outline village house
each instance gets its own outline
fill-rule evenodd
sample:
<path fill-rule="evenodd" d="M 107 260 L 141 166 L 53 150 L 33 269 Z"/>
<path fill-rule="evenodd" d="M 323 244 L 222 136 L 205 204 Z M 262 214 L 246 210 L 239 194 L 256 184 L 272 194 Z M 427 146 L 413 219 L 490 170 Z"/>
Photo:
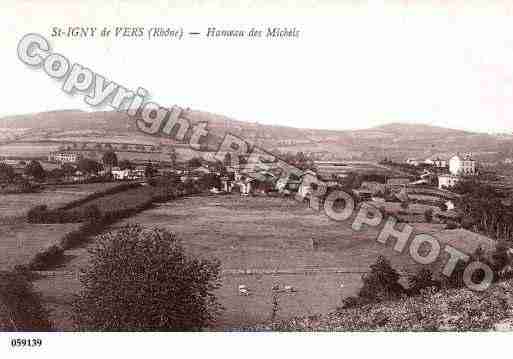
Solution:
<path fill-rule="evenodd" d="M 69 151 L 58 151 L 56 152 L 51 152 L 48 156 L 48 161 L 51 162 L 57 162 L 62 164 L 67 163 L 75 163 L 84 157 L 79 152 Z"/>
<path fill-rule="evenodd" d="M 236 183 L 239 187 L 241 195 L 247 196 L 247 195 L 251 194 L 252 190 L 252 183 L 256 180 L 253 178 L 245 176 L 241 176 L 237 181 Z"/>
<path fill-rule="evenodd" d="M 470 175 L 474 175 L 477 173 L 476 166 L 476 161 L 472 157 L 472 156 L 469 152 L 462 157 L 458 155 L 453 156 L 449 161 L 449 172 L 453 175 L 459 176 Z"/>
<path fill-rule="evenodd" d="M 129 179 L 131 170 L 127 168 L 125 169 L 121 169 L 118 167 L 113 167 L 111 171 L 112 175 L 114 180 L 127 180 Z"/>
<path fill-rule="evenodd" d="M 446 160 L 440 159 L 436 159 L 434 162 L 434 166 L 438 168 L 447 168 L 448 166 L 448 161 Z"/>
<path fill-rule="evenodd" d="M 419 166 L 421 162 L 420 160 L 413 158 L 408 158 L 406 161 L 407 164 L 413 166 Z"/>
<path fill-rule="evenodd" d="M 144 166 L 138 166 L 133 169 L 121 169 L 118 167 L 113 167 L 111 171 L 112 175 L 115 180 L 140 180 L 145 178 L 146 167 Z"/>
<path fill-rule="evenodd" d="M 461 180 L 463 176 L 472 176 L 477 175 L 477 170 L 476 161 L 472 157 L 472 156 L 469 152 L 461 157 L 458 154 L 452 157 L 449 161 L 449 174 L 443 174 L 438 176 L 438 185 L 440 189 L 444 188 L 448 188 L 452 187 Z"/>
<path fill-rule="evenodd" d="M 424 161 L 424 165 L 425 164 L 438 168 L 447 168 L 448 166 L 448 161 L 443 159 L 441 159 L 438 157 L 434 158 L 429 158 Z"/>
<path fill-rule="evenodd" d="M 443 174 L 438 176 L 438 186 L 440 189 L 453 187 L 455 185 L 461 180 L 461 177 L 456 175 L 448 174 Z"/>
<path fill-rule="evenodd" d="M 443 159 L 441 159 L 437 157 L 436 159 L 432 160 L 432 164 L 434 167 L 441 168 L 447 168 L 448 166 L 448 161 Z"/>

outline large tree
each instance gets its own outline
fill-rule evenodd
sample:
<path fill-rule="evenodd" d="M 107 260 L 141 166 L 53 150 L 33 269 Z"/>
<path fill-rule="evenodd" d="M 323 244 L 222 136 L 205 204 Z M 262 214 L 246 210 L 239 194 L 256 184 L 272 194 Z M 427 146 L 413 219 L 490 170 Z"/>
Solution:
<path fill-rule="evenodd" d="M 123 228 L 117 232 L 101 236 L 91 251 L 90 265 L 82 278 L 83 290 L 73 306 L 79 328 L 85 330 L 114 331 L 194 331 L 203 329 L 210 324 L 221 307 L 213 293 L 219 286 L 219 262 L 191 257 L 184 250 L 175 236 L 164 230 L 155 229 L 149 230 L 137 225 Z"/>
<path fill-rule="evenodd" d="M 230 153 L 228 152 L 226 152 L 224 158 L 223 163 L 225 167 L 229 167 L 231 166 L 232 158 Z"/>
<path fill-rule="evenodd" d="M 15 174 L 13 169 L 11 166 L 4 163 L 0 163 L 0 182 L 11 182 L 15 176 Z"/>
<path fill-rule="evenodd" d="M 174 147 L 170 147 L 169 151 L 169 155 L 172 166 L 175 167 L 177 163 L 177 160 L 178 156 L 175 148 Z"/>
<path fill-rule="evenodd" d="M 118 164 L 121 170 L 128 169 L 133 169 L 134 167 L 132 163 L 128 160 L 126 159 L 124 160 L 120 160 Z"/>
<path fill-rule="evenodd" d="M 202 160 L 199 158 L 198 157 L 194 157 L 188 161 L 188 167 L 192 169 L 194 169 L 202 166 Z"/>
<path fill-rule="evenodd" d="M 28 164 L 25 169 L 25 174 L 29 176 L 33 177 L 37 180 L 41 180 L 45 178 L 46 174 L 45 171 L 42 166 L 38 161 L 34 160 L 33 160 L 28 163 Z"/>
<path fill-rule="evenodd" d="M 78 169 L 83 172 L 85 173 L 92 174 L 96 174 L 100 171 L 102 167 L 101 164 L 91 159 L 85 158 L 84 158 L 79 161 L 78 165 Z"/>
<path fill-rule="evenodd" d="M 102 161 L 104 165 L 108 170 L 110 173 L 111 171 L 113 166 L 117 166 L 118 164 L 118 160 L 117 156 L 115 152 L 111 150 L 110 150 L 106 152 L 105 152 L 102 158 Z"/>

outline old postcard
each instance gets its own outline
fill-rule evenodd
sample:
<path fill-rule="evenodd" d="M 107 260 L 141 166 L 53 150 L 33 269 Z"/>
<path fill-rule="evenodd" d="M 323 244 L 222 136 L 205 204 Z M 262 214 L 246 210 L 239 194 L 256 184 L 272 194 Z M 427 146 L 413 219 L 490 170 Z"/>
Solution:
<path fill-rule="evenodd" d="M 403 332 L 468 332 L 510 332 L 513 326 L 513 4 L 505 2 L 399 1 L 216 1 L 115 1 L 4 1 L 0 6 L 0 27 L 2 76 L 0 118 L 0 328 L 10 352 L 44 350 L 48 333 L 163 332 L 157 338 L 177 342 L 177 332 L 241 333 L 263 340 L 262 332 Z M 238 346 L 237 357 L 252 350 Z"/>

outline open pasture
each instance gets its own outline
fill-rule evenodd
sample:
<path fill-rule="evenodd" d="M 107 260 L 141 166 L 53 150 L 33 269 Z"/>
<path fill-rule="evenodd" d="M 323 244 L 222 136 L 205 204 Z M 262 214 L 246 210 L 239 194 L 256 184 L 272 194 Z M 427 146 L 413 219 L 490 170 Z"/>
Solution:
<path fill-rule="evenodd" d="M 36 193 L 16 194 L 0 194 L 0 224 L 3 219 L 23 216 L 33 207 L 39 205 L 46 205 L 50 208 L 55 208 L 63 205 L 73 200 L 79 199 L 98 191 L 102 191 L 119 184 L 115 182 L 107 183 L 78 184 L 68 185 L 48 185 L 41 191 Z"/>
<path fill-rule="evenodd" d="M 266 321 L 271 316 L 273 305 L 272 286 L 292 286 L 296 291 L 280 293 L 278 299 L 279 304 L 278 317 L 284 319 L 299 315 L 312 315 L 333 311 L 344 297 L 355 295 L 361 285 L 361 277 L 380 254 L 389 258 L 395 268 L 405 275 L 416 271 L 420 267 L 410 257 L 406 248 L 401 255 L 392 249 L 395 242 L 392 238 L 386 245 L 376 241 L 378 230 L 374 228 L 365 228 L 360 231 L 354 231 L 348 222 L 337 222 L 291 199 L 264 197 L 241 197 L 237 195 L 221 196 L 195 196 L 157 204 L 152 208 L 114 225 L 109 229 L 114 230 L 127 223 L 138 223 L 147 227 L 158 227 L 168 229 L 179 237 L 187 252 L 205 258 L 219 258 L 222 266 L 222 287 L 215 292 L 225 309 L 213 329 L 234 329 Z M 81 289 L 76 274 L 89 263 L 89 254 L 85 246 L 66 252 L 74 258 L 53 274 L 36 282 L 36 286 L 41 292 L 48 308 L 52 309 L 52 318 L 62 329 L 72 329 L 72 322 L 69 317 L 69 304 L 74 293 Z M 443 224 L 414 223 L 415 233 L 429 233 L 440 237 L 442 244 L 449 243 L 454 246 L 463 245 L 463 251 L 471 242 L 464 233 L 445 231 Z M 251 295 L 240 295 L 238 285 L 246 285 Z M 435 270 L 447 261 L 447 257 L 443 257 L 432 265 Z"/>
<path fill-rule="evenodd" d="M 285 317 L 328 312 L 334 310 L 343 297 L 356 294 L 361 284 L 361 276 L 380 254 L 390 259 L 394 267 L 404 273 L 418 270 L 418 265 L 410 259 L 407 253 L 399 254 L 392 250 L 393 240 L 386 245 L 376 242 L 378 231 L 373 228 L 366 228 L 361 231 L 353 231 L 348 222 L 340 223 L 291 199 L 260 197 L 241 197 L 235 196 L 192 197 L 164 203 L 124 221 L 124 223 L 139 223 L 149 227 L 165 228 L 175 233 L 189 252 L 202 257 L 218 258 L 222 264 L 222 287 L 218 291 L 218 296 L 226 309 L 218 324 L 221 328 L 234 328 L 241 325 L 267 320 L 272 310 L 272 286 L 276 284 L 281 286 L 290 285 L 297 289 L 295 293 L 280 294 L 280 316 Z M 421 233 L 439 233 L 443 225 L 421 223 Z M 250 296 L 240 296 L 237 289 L 242 283 L 252 291 Z M 252 274 L 242 274 L 247 270 Z"/>

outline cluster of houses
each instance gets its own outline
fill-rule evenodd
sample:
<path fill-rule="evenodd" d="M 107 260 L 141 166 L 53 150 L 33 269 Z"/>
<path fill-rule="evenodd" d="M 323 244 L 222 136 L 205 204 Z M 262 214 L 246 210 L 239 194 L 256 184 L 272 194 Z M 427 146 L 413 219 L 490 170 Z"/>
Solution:
<path fill-rule="evenodd" d="M 128 168 L 122 169 L 119 167 L 112 167 L 111 171 L 110 172 L 112 175 L 114 180 L 141 180 L 145 178 L 146 174 L 146 166 L 137 166 L 133 168 Z"/>
<path fill-rule="evenodd" d="M 410 165 L 417 166 L 424 164 L 432 166 L 446 171 L 448 172 L 438 175 L 438 184 L 439 188 L 450 188 L 467 176 L 474 176 L 478 174 L 477 163 L 475 159 L 473 158 L 471 153 L 466 153 L 462 155 L 456 154 L 448 160 L 438 158 L 434 159 L 427 159 L 423 161 L 411 158 L 407 159 L 406 163 Z"/>
<path fill-rule="evenodd" d="M 236 168 L 227 168 L 227 173 L 221 176 L 221 187 L 219 191 L 230 193 L 236 191 L 245 196 L 252 194 L 263 194 L 273 190 L 284 193 L 290 193 L 297 192 L 302 182 L 299 178 L 295 179 L 280 178 L 280 177 L 271 171 L 263 171 L 251 173 L 243 172 Z M 212 192 L 216 192 L 215 188 Z"/>

